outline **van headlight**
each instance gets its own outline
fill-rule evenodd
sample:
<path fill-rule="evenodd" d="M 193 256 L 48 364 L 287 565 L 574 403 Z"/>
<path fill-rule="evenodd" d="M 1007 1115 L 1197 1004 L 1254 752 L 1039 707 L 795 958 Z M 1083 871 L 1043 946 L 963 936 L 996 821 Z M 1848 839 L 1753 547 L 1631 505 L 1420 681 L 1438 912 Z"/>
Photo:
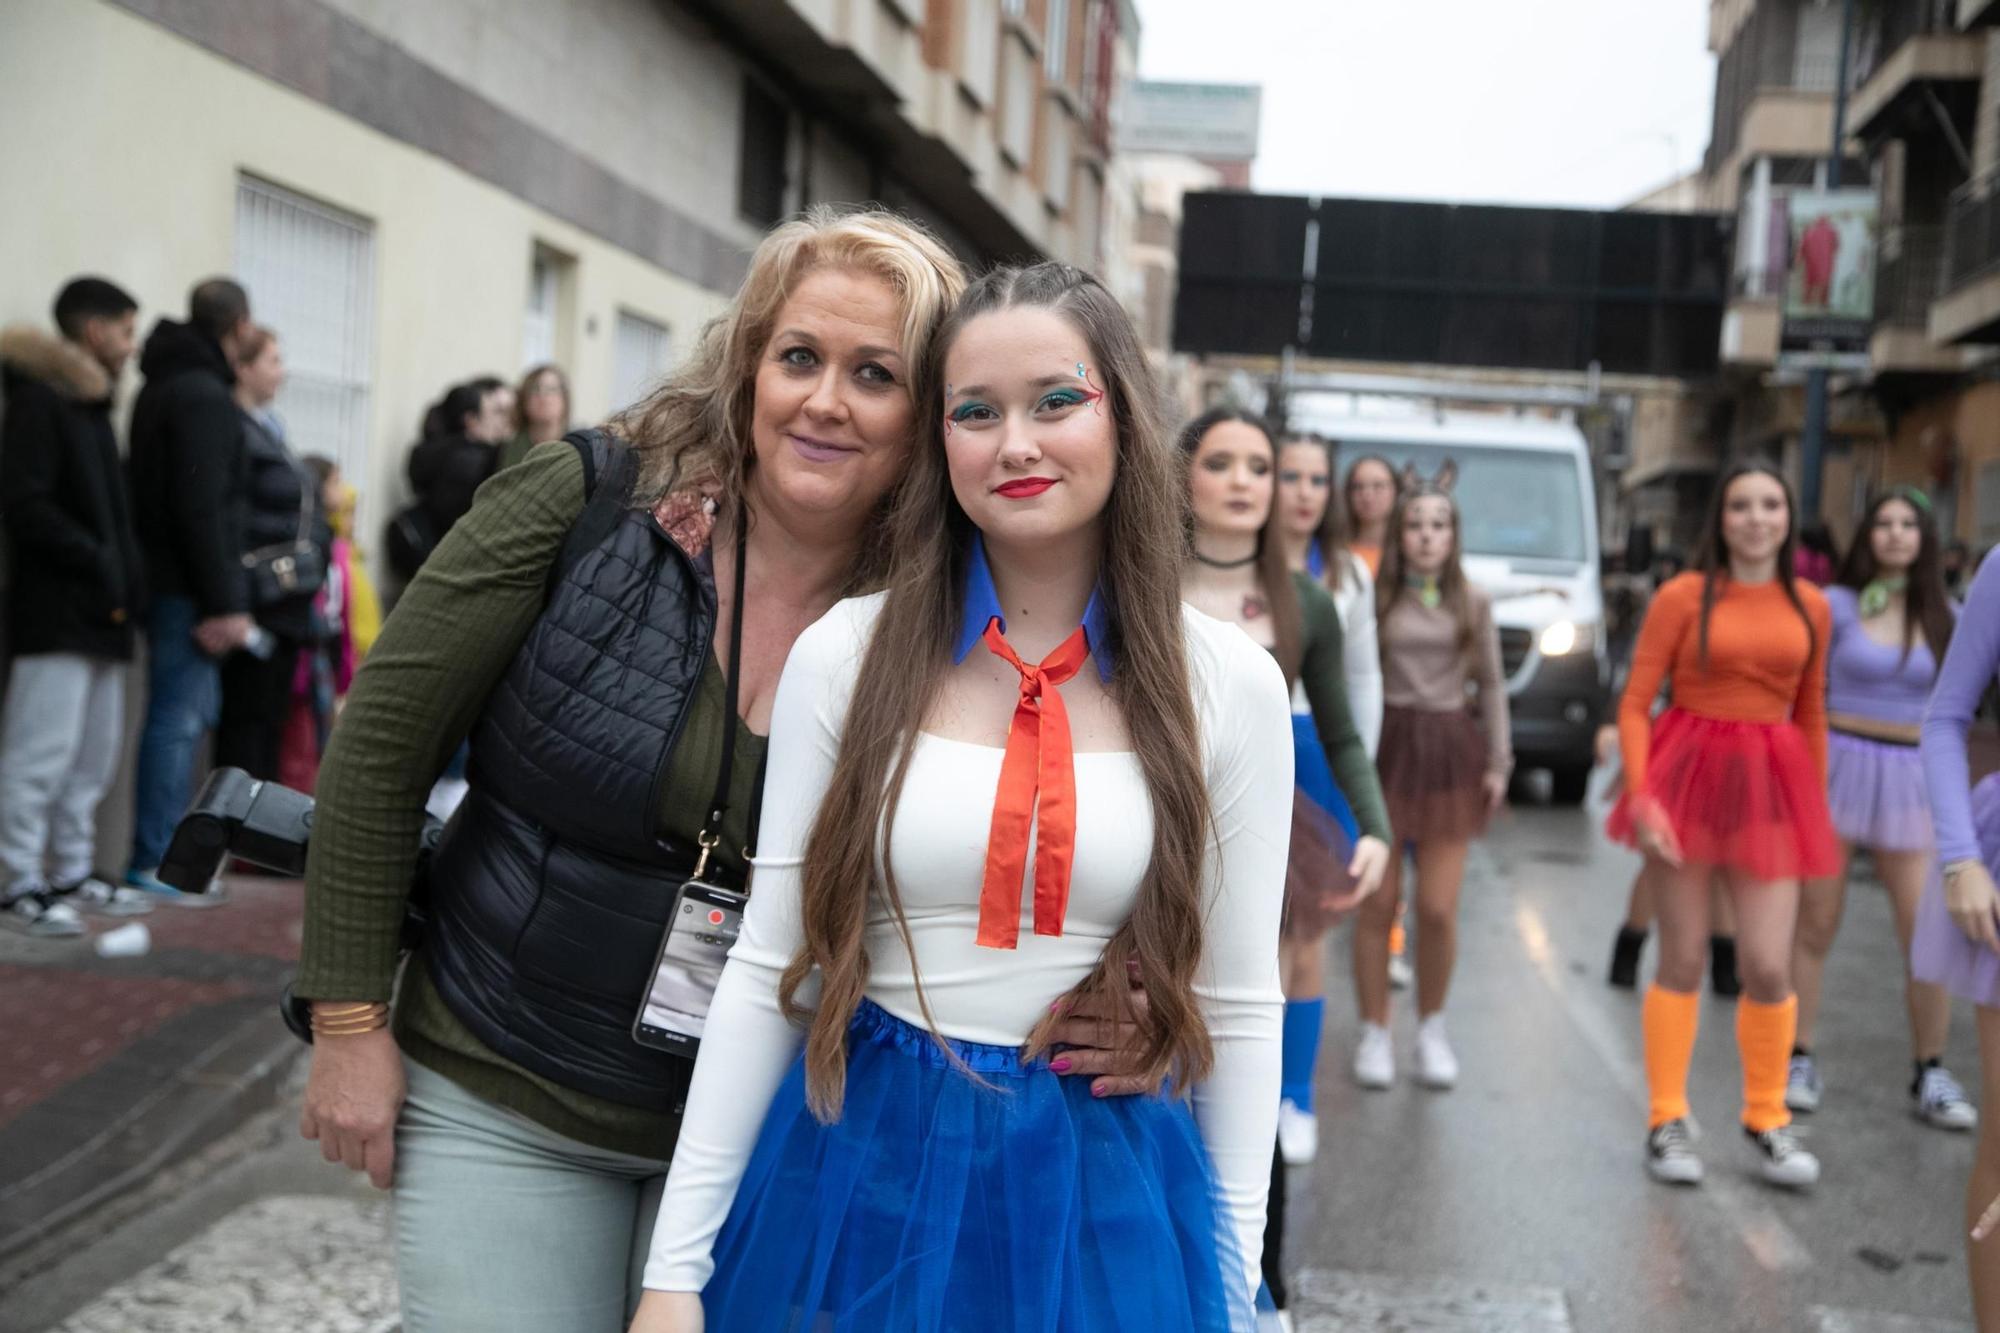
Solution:
<path fill-rule="evenodd" d="M 1557 620 L 1544 627 L 1539 636 L 1538 645 L 1541 654 L 1546 657 L 1565 656 L 1589 644 L 1588 632 L 1580 630 L 1574 622 L 1567 620 Z"/>

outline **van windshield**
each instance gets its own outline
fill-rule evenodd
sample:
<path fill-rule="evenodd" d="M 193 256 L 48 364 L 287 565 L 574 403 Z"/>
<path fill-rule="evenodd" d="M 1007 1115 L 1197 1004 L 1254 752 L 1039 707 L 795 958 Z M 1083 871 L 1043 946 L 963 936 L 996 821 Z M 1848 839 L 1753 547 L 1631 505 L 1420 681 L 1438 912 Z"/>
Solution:
<path fill-rule="evenodd" d="M 1425 478 L 1433 477 L 1447 458 L 1458 464 L 1458 478 L 1452 491 L 1461 511 L 1464 550 L 1470 554 L 1583 562 L 1586 556 L 1585 533 L 1577 464 L 1572 454 L 1468 445 L 1370 441 L 1341 443 L 1339 462 L 1343 478 L 1356 460 L 1372 455 L 1387 459 L 1398 474 L 1412 461 Z"/>

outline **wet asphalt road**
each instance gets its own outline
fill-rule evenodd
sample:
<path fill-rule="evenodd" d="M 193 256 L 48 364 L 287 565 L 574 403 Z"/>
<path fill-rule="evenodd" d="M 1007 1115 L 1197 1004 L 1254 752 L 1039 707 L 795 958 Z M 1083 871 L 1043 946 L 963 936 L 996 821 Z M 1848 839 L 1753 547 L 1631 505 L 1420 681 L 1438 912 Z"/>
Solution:
<path fill-rule="evenodd" d="M 1289 1266 L 1301 1275 L 1295 1313 L 1302 1333 L 1336 1329 L 1840 1330 L 1918 1333 L 1971 1326 L 1959 1216 L 1973 1139 L 1926 1128 L 1911 1117 L 1905 1088 L 1910 1071 L 1898 954 L 1887 899 L 1862 873 L 1851 888 L 1847 917 L 1829 967 L 1818 1043 L 1827 1105 L 1800 1125 L 1826 1172 L 1812 1195 L 1783 1195 L 1763 1185 L 1736 1125 L 1741 1091 L 1731 1002 L 1706 998 L 1690 1091 L 1710 1172 L 1696 1190 L 1657 1186 L 1642 1171 L 1645 1100 L 1637 994 L 1609 989 L 1603 976 L 1637 856 L 1604 841 L 1594 812 L 1515 804 L 1475 853 L 1463 899 L 1459 970 L 1447 1013 L 1463 1072 L 1456 1092 L 1432 1093 L 1408 1081 L 1415 1020 L 1407 993 L 1395 1002 L 1399 1084 L 1387 1093 L 1358 1090 L 1346 1072 L 1356 1023 L 1344 938 L 1337 941 L 1318 1091 L 1323 1141 L 1317 1162 L 1294 1171 Z M 1956 1012 L 1947 1062 L 1977 1096 L 1976 1034 L 1969 1010 Z"/>

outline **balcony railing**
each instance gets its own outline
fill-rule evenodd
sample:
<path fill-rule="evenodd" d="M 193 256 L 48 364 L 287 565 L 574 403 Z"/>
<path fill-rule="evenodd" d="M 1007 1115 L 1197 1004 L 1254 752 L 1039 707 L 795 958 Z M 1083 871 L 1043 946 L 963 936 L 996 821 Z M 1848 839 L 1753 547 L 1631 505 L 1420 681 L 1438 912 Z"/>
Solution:
<path fill-rule="evenodd" d="M 1957 0 L 1897 0 L 1874 7 L 1872 12 L 1857 20 L 1854 38 L 1854 88 L 1863 85 L 1906 44 L 1917 37 L 1935 33 L 1951 33 L 1957 30 Z"/>
<path fill-rule="evenodd" d="M 1910 225 L 1886 228 L 1881 236 L 1876 275 L 1876 320 L 1879 325 L 1921 329 L 1926 327 L 1931 304 L 1943 293 L 1945 228 L 1938 225 Z"/>
<path fill-rule="evenodd" d="M 1944 247 L 1944 290 L 1953 290 L 2000 268 L 2000 177 L 1988 175 L 1968 182 L 1953 193 L 1950 200 Z"/>

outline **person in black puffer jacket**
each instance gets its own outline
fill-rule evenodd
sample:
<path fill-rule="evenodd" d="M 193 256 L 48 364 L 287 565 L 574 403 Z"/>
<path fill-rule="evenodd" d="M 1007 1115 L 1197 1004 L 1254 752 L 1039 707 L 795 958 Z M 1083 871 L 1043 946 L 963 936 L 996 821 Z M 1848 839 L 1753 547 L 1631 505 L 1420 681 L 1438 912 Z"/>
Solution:
<path fill-rule="evenodd" d="M 498 469 L 500 446 L 510 440 L 514 430 L 514 392 L 500 380 L 491 376 L 476 378 L 454 386 L 426 413 L 419 442 L 412 448 L 406 471 L 416 502 L 396 515 L 389 525 L 386 546 L 392 570 L 404 583 L 412 579 L 432 550 L 471 507 L 475 491 Z"/>
<path fill-rule="evenodd" d="M 0 331 L 0 383 L 6 402 L 0 417 L 0 496 L 16 571 L 6 610 L 15 662 L 0 720 L 0 899 L 32 935 L 81 935 L 80 907 L 126 913 L 146 910 L 143 895 L 113 888 L 93 875 L 96 808 L 114 775 L 123 749 L 126 680 L 143 593 L 141 569 L 110 415 L 115 384 L 133 348 L 136 304 L 127 293 L 101 278 L 80 278 L 65 286 L 54 305 L 60 337 L 23 325 Z"/>
<path fill-rule="evenodd" d="M 331 543 L 315 484 L 285 443 L 283 428 L 270 408 L 284 382 L 285 370 L 279 340 L 271 330 L 257 325 L 244 334 L 234 360 L 234 398 L 244 420 L 246 480 L 242 546 L 245 567 L 273 555 L 285 556 L 302 543 L 313 548 L 311 557 L 295 557 L 294 587 L 278 596 L 252 579 L 252 614 L 258 630 L 247 648 L 226 658 L 222 672 L 222 703 L 216 741 L 217 764 L 242 769 L 258 780 L 278 777 L 281 740 L 301 653 L 316 640 L 313 599 L 323 584 Z"/>
<path fill-rule="evenodd" d="M 196 748 L 218 719 L 221 659 L 242 646 L 251 632 L 247 580 L 241 561 L 245 463 L 243 418 L 232 396 L 233 375 L 229 355 L 250 325 L 248 296 L 235 282 L 217 277 L 198 284 L 190 294 L 188 322 L 162 319 L 148 337 L 140 360 L 146 381 L 133 410 L 128 470 L 137 532 L 153 596 L 147 613 L 149 702 L 136 765 L 134 836 L 127 882 L 173 902 L 190 902 L 155 874 L 190 799 Z"/>

